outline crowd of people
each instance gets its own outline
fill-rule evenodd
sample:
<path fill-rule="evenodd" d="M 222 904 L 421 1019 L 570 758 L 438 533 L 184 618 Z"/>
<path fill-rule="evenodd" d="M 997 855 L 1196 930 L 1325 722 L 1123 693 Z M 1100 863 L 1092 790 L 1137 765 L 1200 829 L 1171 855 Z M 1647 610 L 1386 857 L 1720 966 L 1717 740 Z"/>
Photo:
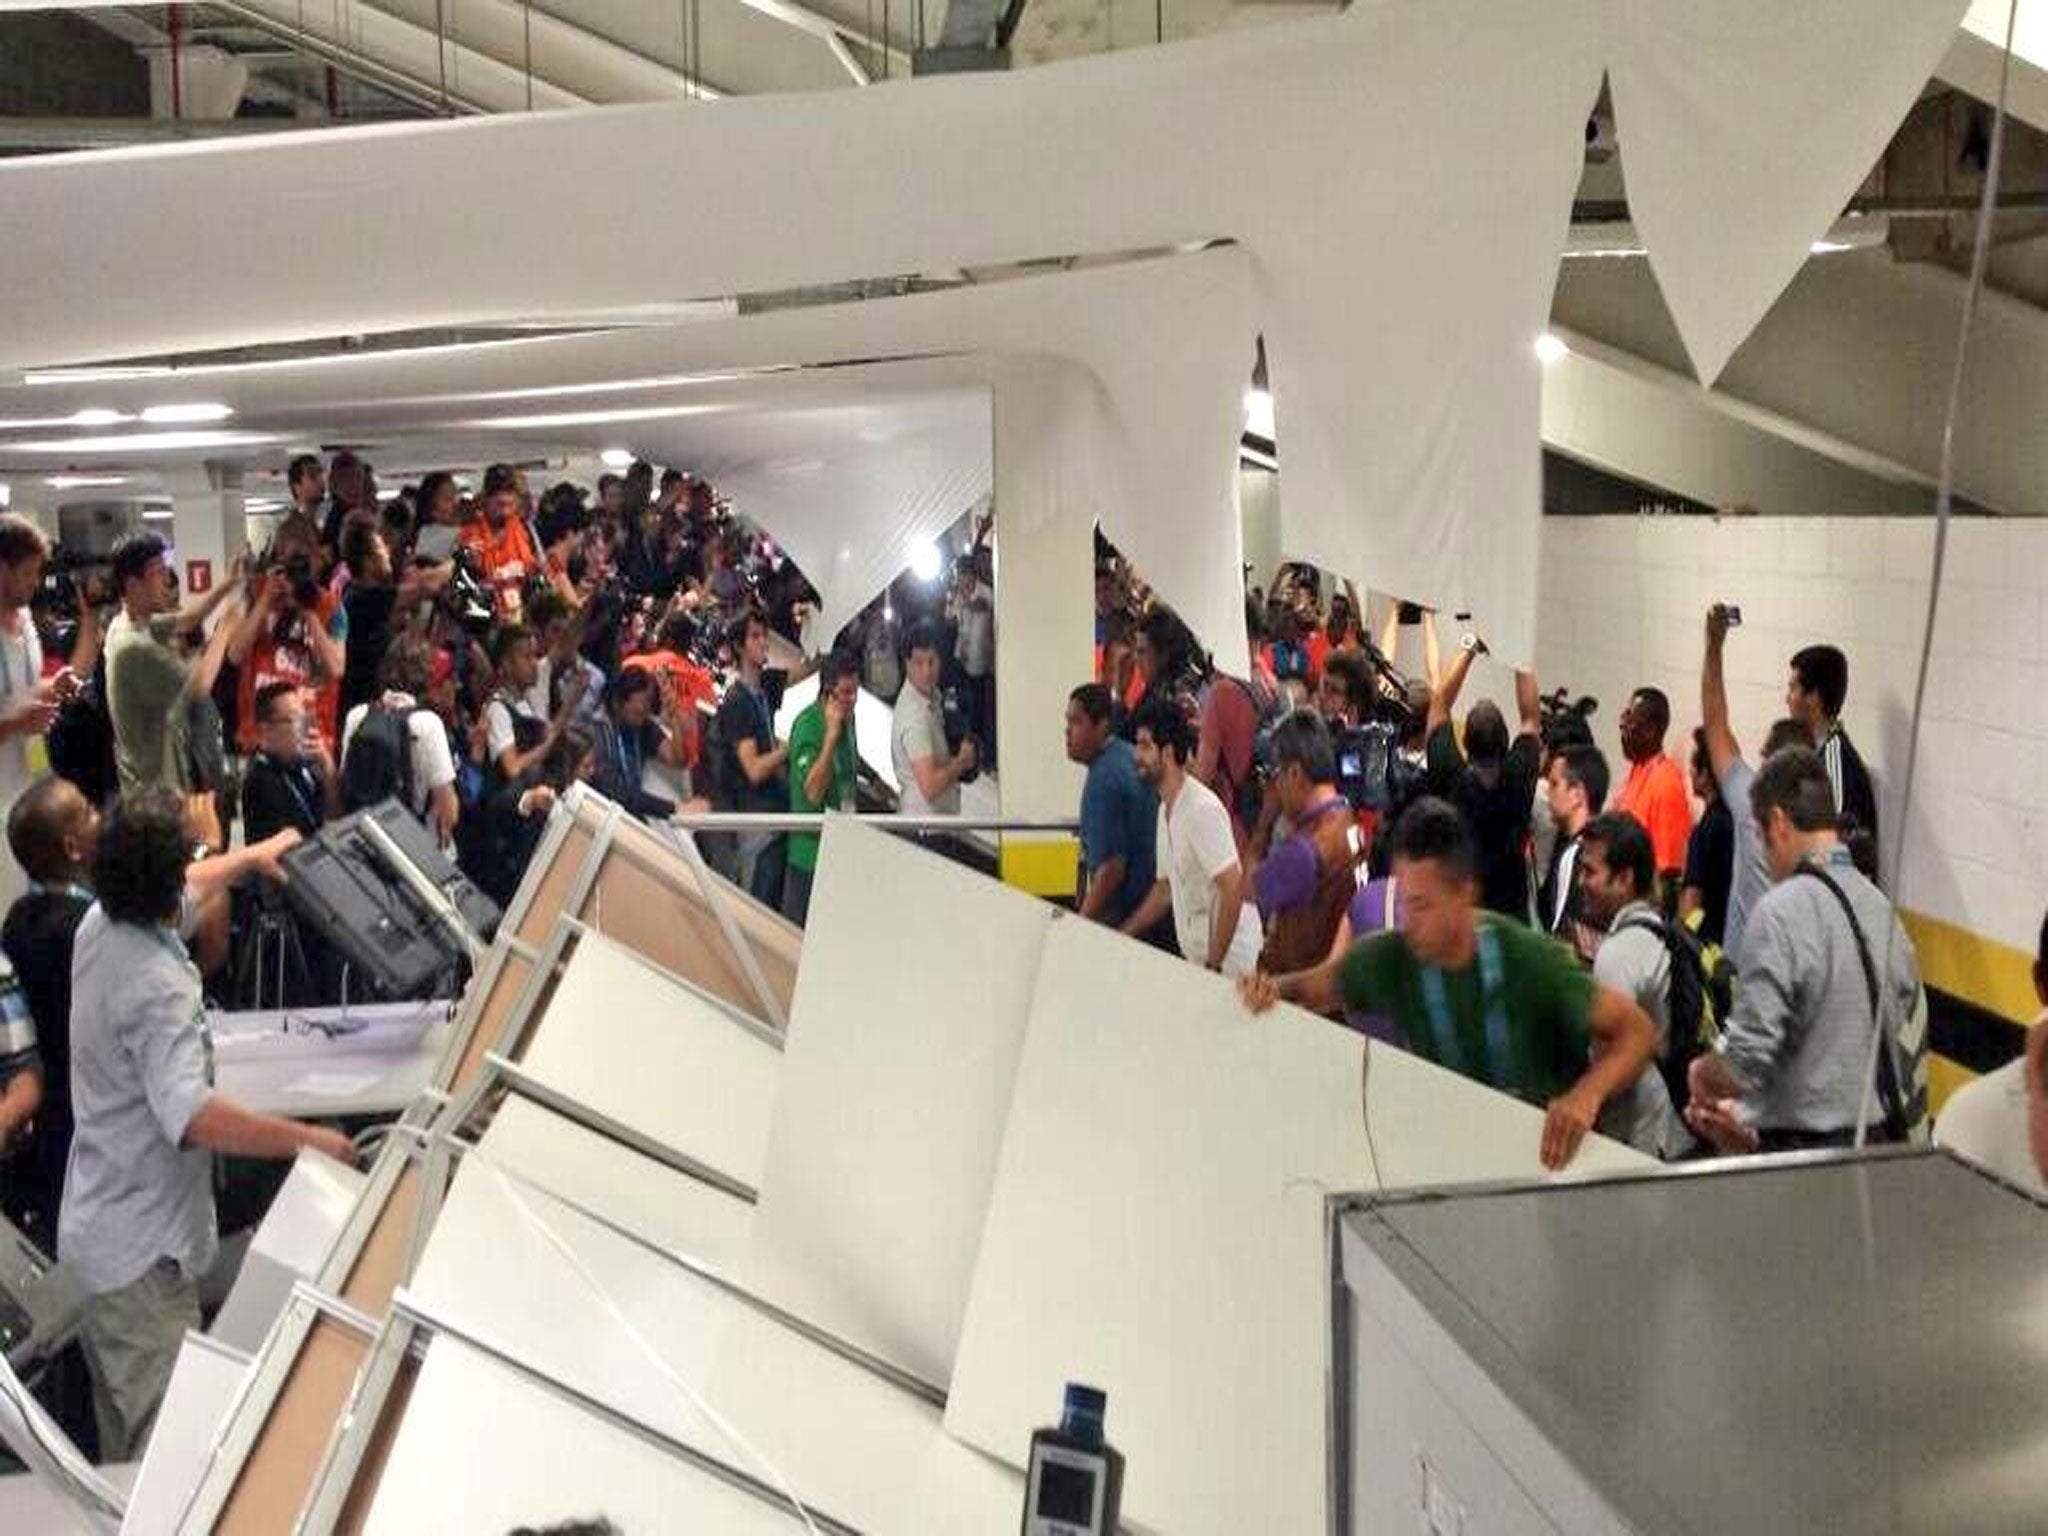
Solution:
<path fill-rule="evenodd" d="M 976 517 L 944 582 L 899 581 L 822 646 L 803 573 L 701 482 L 648 466 L 535 496 L 515 467 L 491 466 L 473 499 L 451 474 L 380 496 L 370 466 L 345 453 L 290 465 L 291 505 L 259 556 L 183 602 L 165 543 L 146 530 L 121 541 L 102 570 L 45 581 L 51 551 L 31 523 L 0 514 L 0 782 L 12 881 L 0 944 L 0 1210 L 73 1264 L 88 1295 L 83 1335 L 102 1455 L 132 1454 L 146 1434 L 217 1244 L 209 1156 L 353 1155 L 339 1131 L 249 1113 L 213 1088 L 204 1001 L 251 1004 L 239 981 L 258 914 L 279 922 L 282 859 L 336 816 L 398 797 L 486 893 L 510 898 L 557 796 L 578 780 L 654 822 L 686 809 L 801 814 L 868 804 L 944 818 L 996 756 L 992 515 Z M 1841 720 L 1849 669 L 1840 650 L 1814 645 L 1788 658 L 1785 714 L 1750 758 L 1730 725 L 1722 657 L 1737 636 L 1727 609 L 1706 614 L 1696 728 L 1681 766 L 1672 699 L 1647 685 L 1626 700 L 1612 768 L 1579 709 L 1516 673 L 1511 707 L 1462 698 L 1485 644 L 1470 632 L 1443 646 L 1436 614 L 1397 604 L 1373 638 L 1359 593 L 1295 566 L 1246 598 L 1247 672 L 1223 671 L 1106 545 L 1098 550 L 1096 672 L 1068 698 L 1064 750 L 1083 769 L 1076 911 L 1233 979 L 1251 1010 L 1288 1000 L 1530 1102 L 1543 1112 L 1542 1161 L 1561 1167 L 1595 1129 L 1663 1159 L 1908 1138 L 1926 1121 L 1926 1009 L 1912 945 L 1877 879 L 1878 802 Z M 757 900 L 804 922 L 820 835 L 754 828 L 699 837 L 708 860 Z M 288 1003 L 331 997 L 340 960 L 305 933 Z M 887 743 L 857 739 L 863 690 L 892 710 Z M 817 695 L 780 731 L 785 691 L 815 675 Z M 1404 630 L 1420 631 L 1421 676 L 1391 663 Z M 862 747 L 890 759 L 893 802 L 864 773 Z"/>
<path fill-rule="evenodd" d="M 991 514 L 976 519 L 945 583 L 903 578 L 821 650 L 814 633 L 817 596 L 793 562 L 700 481 L 643 463 L 599 481 L 594 498 L 566 482 L 536 496 L 516 467 L 491 465 L 472 498 L 452 473 L 381 495 L 370 465 L 348 452 L 290 462 L 290 505 L 253 559 L 238 558 L 218 584 L 183 601 L 169 546 L 147 529 L 125 536 L 97 566 L 60 561 L 26 518 L 0 514 L 0 799 L 9 857 L 0 858 L 0 1210 L 35 1242 L 67 1260 L 88 1295 L 81 1336 L 93 1407 L 80 1437 L 110 1460 L 139 1452 L 218 1247 L 211 1157 L 285 1158 L 309 1147 L 348 1161 L 352 1144 L 336 1129 L 250 1113 L 215 1090 L 205 1008 L 332 1002 L 347 986 L 340 955 L 278 898 L 290 849 L 341 815 L 397 798 L 412 810 L 473 882 L 502 904 L 513 895 L 556 797 L 580 780 L 650 821 L 692 810 L 791 812 L 853 806 L 863 793 L 854 720 L 862 682 L 896 708 L 892 747 L 906 808 L 946 812 L 995 748 Z M 700 839 L 708 860 L 769 906 L 804 920 L 819 838 L 752 831 Z M 820 691 L 783 738 L 775 727 L 785 691 L 815 672 Z M 280 928 L 294 935 L 268 991 L 253 949 Z"/>
<path fill-rule="evenodd" d="M 1839 649 L 1813 645 L 1788 658 L 1785 713 L 1752 763 L 1732 734 L 1722 667 L 1733 618 L 1719 606 L 1706 616 L 1697 726 L 1685 766 L 1672 756 L 1673 702 L 1656 687 L 1636 689 L 1619 714 L 1622 765 L 1611 769 L 1581 709 L 1543 698 L 1533 672 L 1516 673 L 1513 718 L 1491 699 L 1457 710 L 1483 642 L 1468 632 L 1444 662 L 1433 615 L 1401 605 L 1373 644 L 1355 590 L 1324 595 L 1315 572 L 1292 569 L 1247 602 L 1248 676 L 1218 672 L 1176 619 L 1110 559 L 1098 567 L 1098 677 L 1072 691 L 1066 749 L 1084 767 L 1079 911 L 1233 977 L 1255 1011 L 1283 999 L 1342 1020 L 1544 1109 L 1543 1161 L 1561 1166 L 1595 1128 L 1661 1159 L 1907 1138 L 1926 1123 L 1926 1008 L 1912 944 L 1877 879 L 1878 814 L 1870 777 L 1841 722 L 1849 669 Z M 1421 625 L 1427 676 L 1406 680 L 1386 662 L 1403 622 Z"/>

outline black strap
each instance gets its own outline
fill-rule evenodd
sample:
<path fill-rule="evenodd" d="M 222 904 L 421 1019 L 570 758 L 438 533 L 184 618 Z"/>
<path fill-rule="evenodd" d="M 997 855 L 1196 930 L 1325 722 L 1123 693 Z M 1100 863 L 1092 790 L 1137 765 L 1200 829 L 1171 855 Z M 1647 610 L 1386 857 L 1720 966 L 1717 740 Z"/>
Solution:
<path fill-rule="evenodd" d="M 1887 1136 L 1896 1143 L 1906 1141 L 1908 1129 L 1904 1103 L 1900 1093 L 1891 1048 L 1891 1040 L 1883 1020 L 1880 984 L 1870 947 L 1849 897 L 1832 875 L 1816 864 L 1803 861 L 1798 867 L 1798 874 L 1815 878 L 1833 895 L 1848 922 L 1865 977 L 1868 1001 L 1874 1026 L 1879 1036 L 1877 1080 Z"/>

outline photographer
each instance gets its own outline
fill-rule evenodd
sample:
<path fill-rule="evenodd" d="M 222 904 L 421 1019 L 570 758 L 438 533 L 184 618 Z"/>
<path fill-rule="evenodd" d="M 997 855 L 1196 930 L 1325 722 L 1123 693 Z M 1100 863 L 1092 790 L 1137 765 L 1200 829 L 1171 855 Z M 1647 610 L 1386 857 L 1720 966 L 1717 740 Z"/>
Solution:
<path fill-rule="evenodd" d="M 168 547 L 159 535 L 147 532 L 125 536 L 113 549 L 112 568 L 123 608 L 108 629 L 105 647 L 107 695 L 120 788 L 126 794 L 145 785 L 164 783 L 188 794 L 194 782 L 188 746 L 190 701 L 209 694 L 236 626 L 218 624 L 198 660 L 189 665 L 168 643 L 180 632 L 200 624 L 243 586 L 244 562 L 238 558 L 221 584 L 181 612 L 176 607 L 176 587 L 167 563 Z"/>
<path fill-rule="evenodd" d="M 1526 670 L 1515 673 L 1520 730 L 1511 742 L 1501 709 L 1488 699 L 1469 711 L 1462 751 L 1452 724 L 1452 709 L 1482 645 L 1469 633 L 1432 698 L 1427 719 L 1427 744 L 1430 793 L 1449 802 L 1463 818 L 1476 843 L 1481 904 L 1493 912 L 1527 923 L 1530 915 L 1527 849 L 1540 757 L 1541 708 L 1535 676 Z"/>
<path fill-rule="evenodd" d="M 341 681 L 346 669 L 347 613 L 340 601 L 322 587 L 315 574 L 314 556 L 281 531 L 273 544 L 271 565 L 261 576 L 254 601 L 230 633 L 226 657 L 239 670 L 237 746 L 244 754 L 257 750 L 258 726 L 254 704 L 256 692 L 270 683 L 289 683 L 301 690 L 319 736 L 335 739 Z"/>
<path fill-rule="evenodd" d="M 926 620 L 913 625 L 906 640 L 906 676 L 892 715 L 891 747 L 893 767 L 899 783 L 899 811 L 906 815 L 957 815 L 960 810 L 960 783 L 974 771 L 979 751 L 971 738 L 962 741 L 957 749 L 949 749 L 938 693 L 941 638 L 937 627 Z"/>
<path fill-rule="evenodd" d="M 343 600 L 345 661 L 339 707 L 343 715 L 377 696 L 379 671 L 392 642 L 397 614 L 409 611 L 416 601 L 435 597 L 448 586 L 454 567 L 446 563 L 423 567 L 408 560 L 403 571 L 395 573 L 390 544 L 379 529 L 354 520 L 344 526 L 342 554 L 351 578 Z"/>

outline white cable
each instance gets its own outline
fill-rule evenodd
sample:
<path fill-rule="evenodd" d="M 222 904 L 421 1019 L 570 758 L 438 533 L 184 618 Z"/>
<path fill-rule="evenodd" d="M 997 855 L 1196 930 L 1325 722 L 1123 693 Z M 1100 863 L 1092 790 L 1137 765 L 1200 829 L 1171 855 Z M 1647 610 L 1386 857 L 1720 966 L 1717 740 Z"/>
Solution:
<path fill-rule="evenodd" d="M 1925 626 L 1917 671 L 1892 863 L 1889 895 L 1895 914 L 1887 938 L 1871 1052 L 1866 1067 L 1854 1144 L 1862 1148 L 1875 1103 L 1878 1054 L 1885 1044 L 1884 994 L 1891 977 L 1900 925 L 1895 913 L 1903 910 L 1904 855 L 1943 573 L 1954 486 L 1954 440 L 1971 330 L 1984 282 L 2001 165 L 2018 0 L 2009 0 L 2007 24 L 1983 187 L 1975 223 L 1969 279 L 1964 294 L 1958 338 L 1944 416 L 1936 500 L 1936 525 Z M 1903 1095 L 1912 1085 L 1900 1083 Z"/>
<path fill-rule="evenodd" d="M 514 1186 L 513 1176 L 473 1145 L 466 1150 L 465 1162 L 479 1163 L 490 1171 L 498 1186 L 525 1222 L 573 1268 L 605 1309 L 615 1324 L 646 1357 L 660 1375 L 703 1416 L 735 1451 L 754 1464 L 796 1512 L 810 1536 L 821 1536 L 809 1513 L 777 1466 L 756 1448 L 676 1371 L 639 1329 L 563 1237 L 527 1201 Z"/>

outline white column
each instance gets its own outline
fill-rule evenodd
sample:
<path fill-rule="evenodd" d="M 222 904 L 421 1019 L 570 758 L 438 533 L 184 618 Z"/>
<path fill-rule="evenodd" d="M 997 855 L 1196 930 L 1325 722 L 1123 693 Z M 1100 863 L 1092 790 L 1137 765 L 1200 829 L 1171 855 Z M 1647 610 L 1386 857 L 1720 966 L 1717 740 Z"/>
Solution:
<path fill-rule="evenodd" d="M 1093 677 L 1093 531 L 1101 496 L 1096 443 L 1101 424 L 1099 388 L 1091 374 L 1071 363 L 1039 357 L 1001 361 L 994 373 L 994 474 L 998 523 L 996 588 L 998 729 L 1001 743 L 1002 814 L 1017 818 L 1073 817 L 1078 810 L 1083 773 L 1064 754 L 1064 712 L 1069 691 Z M 1018 835 L 1003 839 L 1002 871 L 1005 881 L 1044 895 L 1071 896 L 1078 844 L 1073 838 Z"/>
<path fill-rule="evenodd" d="M 169 477 L 174 517 L 168 531 L 159 523 L 156 531 L 169 533 L 177 563 L 177 575 L 184 595 L 193 595 L 201 577 L 212 586 L 226 579 L 230 560 L 244 549 L 247 539 L 241 465 L 212 462 Z"/>

